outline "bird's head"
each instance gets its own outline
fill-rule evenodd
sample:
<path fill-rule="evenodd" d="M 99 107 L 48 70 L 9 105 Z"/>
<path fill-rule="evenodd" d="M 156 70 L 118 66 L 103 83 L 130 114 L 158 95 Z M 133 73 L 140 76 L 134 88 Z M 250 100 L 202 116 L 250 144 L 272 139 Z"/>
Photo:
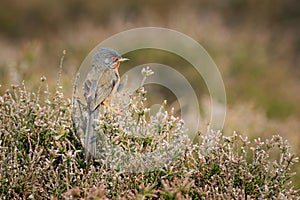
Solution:
<path fill-rule="evenodd" d="M 128 60 L 130 60 L 126 58 L 122 58 L 115 50 L 107 48 L 100 48 L 95 54 L 93 58 L 92 65 L 93 66 L 105 66 L 112 69 L 118 69 L 119 66 L 121 62 Z"/>

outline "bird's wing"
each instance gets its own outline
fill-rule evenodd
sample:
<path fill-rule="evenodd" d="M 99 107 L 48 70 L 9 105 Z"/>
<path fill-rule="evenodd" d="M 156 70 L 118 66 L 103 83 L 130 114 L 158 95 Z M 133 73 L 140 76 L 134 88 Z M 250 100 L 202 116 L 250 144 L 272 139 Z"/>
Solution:
<path fill-rule="evenodd" d="M 88 106 L 91 111 L 95 110 L 105 99 L 109 97 L 117 81 L 117 77 L 114 71 L 108 68 L 102 69 L 95 67 L 94 66 L 87 76 L 87 78 L 84 83 L 84 96 L 86 100 Z"/>

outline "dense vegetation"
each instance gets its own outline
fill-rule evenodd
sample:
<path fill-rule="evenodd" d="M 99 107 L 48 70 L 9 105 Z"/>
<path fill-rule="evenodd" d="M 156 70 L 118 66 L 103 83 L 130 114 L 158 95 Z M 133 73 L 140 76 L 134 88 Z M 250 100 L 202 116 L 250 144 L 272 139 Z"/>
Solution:
<path fill-rule="evenodd" d="M 150 119 L 146 117 L 147 109 L 144 104 L 146 91 L 141 88 L 133 95 L 128 108 L 123 115 L 115 116 L 116 114 L 105 111 L 99 121 L 99 133 L 108 138 L 110 142 L 119 148 L 115 156 L 107 155 L 101 157 L 101 152 L 98 160 L 88 162 L 84 160 L 83 147 L 78 136 L 72 125 L 72 105 L 70 99 L 65 98 L 59 86 L 54 94 L 42 89 L 46 85 L 43 77 L 38 93 L 33 93 L 26 90 L 25 84 L 15 86 L 0 97 L 0 112 L 1 116 L 0 133 L 0 154 L 1 158 L 0 167 L 0 193 L 1 199 L 30 199 L 59 198 L 72 199 L 85 198 L 100 199 L 125 197 L 131 199 L 151 198 L 174 199 L 184 198 L 188 199 L 203 198 L 207 199 L 228 198 L 244 199 L 249 198 L 284 198 L 291 199 L 299 197 L 290 179 L 293 174 L 290 168 L 298 159 L 290 151 L 290 147 L 284 139 L 278 135 L 264 141 L 259 138 L 251 141 L 246 137 L 234 133 L 230 136 L 225 136 L 221 133 L 212 131 L 207 134 L 200 134 L 196 143 L 192 144 L 183 134 L 183 121 L 166 111 L 159 110 L 157 114 Z M 160 154 L 152 154 L 159 160 L 169 158 L 163 165 L 157 165 L 153 162 L 141 170 L 143 160 L 134 160 L 138 157 L 128 157 L 132 160 L 121 159 L 131 152 L 154 153 L 157 149 Z M 131 131 L 142 126 L 146 129 L 145 135 L 137 137 L 130 136 Z M 130 126 L 133 130 L 124 130 Z M 167 153 L 167 158 L 160 155 Z M 176 138 L 180 139 L 175 145 Z M 158 167 L 151 168 L 151 164 Z M 119 126 L 124 123 L 126 127 Z M 102 147 L 103 152 L 108 152 Z"/>
<path fill-rule="evenodd" d="M 300 187 L 300 164 L 295 162 L 294 153 L 300 154 L 300 107 L 299 78 L 300 28 L 300 3 L 296 0 L 283 1 L 279 0 L 270 1 L 248 0 L 205 1 L 155 0 L 145 2 L 134 0 L 126 1 L 46 1 L 30 0 L 22 2 L 15 0 L 3 0 L 0 9 L 0 113 L 0 146 L 1 160 L 0 186 L 1 199 L 19 198 L 66 197 L 75 196 L 79 198 L 99 196 L 104 197 L 121 196 L 136 197 L 153 195 L 168 198 L 169 193 L 194 197 L 194 193 L 213 198 L 212 194 L 235 196 L 263 197 L 274 196 L 279 198 L 285 195 L 292 198 L 294 192 L 291 186 Z M 95 45 L 114 34 L 134 27 L 154 26 L 170 28 L 191 36 L 204 47 L 216 63 L 223 77 L 228 101 L 226 123 L 222 133 L 211 134 L 219 143 L 214 147 L 220 151 L 211 150 L 208 154 L 198 153 L 207 138 L 204 130 L 197 140 L 197 145 L 188 149 L 172 166 L 171 170 L 166 168 L 146 174 L 130 174 L 104 167 L 99 160 L 95 163 L 87 163 L 83 160 L 82 145 L 73 128 L 71 119 L 72 103 L 69 98 L 72 94 L 73 80 L 82 60 Z M 196 77 L 194 68 L 178 56 L 155 50 L 148 49 L 128 53 L 129 62 L 124 64 L 120 69 L 121 74 L 137 65 L 153 62 L 166 64 L 176 69 L 187 78 L 197 93 L 204 120 L 201 122 L 205 130 L 209 115 L 210 102 L 205 84 L 200 76 Z M 99 129 L 101 133 L 119 138 L 121 148 L 126 148 L 126 144 L 138 144 L 144 140 L 135 141 L 121 134 L 125 131 L 113 126 Z M 62 49 L 66 49 L 65 67 L 63 71 L 62 89 L 56 85 L 57 67 L 57 58 Z M 152 92 L 146 87 L 149 92 L 148 99 L 161 103 L 162 99 L 174 100 L 171 93 L 160 88 Z M 101 122 L 105 123 L 115 115 L 104 114 Z M 291 170 L 298 173 L 290 179 L 294 182 L 288 185 Z M 38 78 L 46 74 L 48 80 L 40 83 Z M 291 145 L 290 149 L 287 144 L 278 134 L 287 139 Z M 243 142 L 248 135 L 250 143 Z M 149 145 L 140 151 L 152 149 Z M 21 84 L 24 79 L 27 84 Z M 162 178 L 156 179 L 157 174 Z"/>

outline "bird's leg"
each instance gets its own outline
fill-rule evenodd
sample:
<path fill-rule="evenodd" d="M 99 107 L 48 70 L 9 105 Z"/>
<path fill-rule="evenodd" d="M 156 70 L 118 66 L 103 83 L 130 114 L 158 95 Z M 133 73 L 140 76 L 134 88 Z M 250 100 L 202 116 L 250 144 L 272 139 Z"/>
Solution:
<path fill-rule="evenodd" d="M 111 100 L 113 96 L 113 94 L 112 94 L 103 101 L 106 102 L 111 101 Z"/>
<path fill-rule="evenodd" d="M 113 108 L 106 102 L 108 100 L 106 100 L 102 102 L 102 104 L 115 113 L 119 115 L 123 115 L 122 114 Z"/>

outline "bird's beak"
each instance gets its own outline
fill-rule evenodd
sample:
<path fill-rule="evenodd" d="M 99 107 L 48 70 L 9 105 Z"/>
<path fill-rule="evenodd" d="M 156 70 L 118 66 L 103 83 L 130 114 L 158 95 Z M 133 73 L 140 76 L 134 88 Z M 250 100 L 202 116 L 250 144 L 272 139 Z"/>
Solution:
<path fill-rule="evenodd" d="M 130 59 L 126 58 L 121 58 L 117 60 L 120 62 L 128 61 Z"/>

